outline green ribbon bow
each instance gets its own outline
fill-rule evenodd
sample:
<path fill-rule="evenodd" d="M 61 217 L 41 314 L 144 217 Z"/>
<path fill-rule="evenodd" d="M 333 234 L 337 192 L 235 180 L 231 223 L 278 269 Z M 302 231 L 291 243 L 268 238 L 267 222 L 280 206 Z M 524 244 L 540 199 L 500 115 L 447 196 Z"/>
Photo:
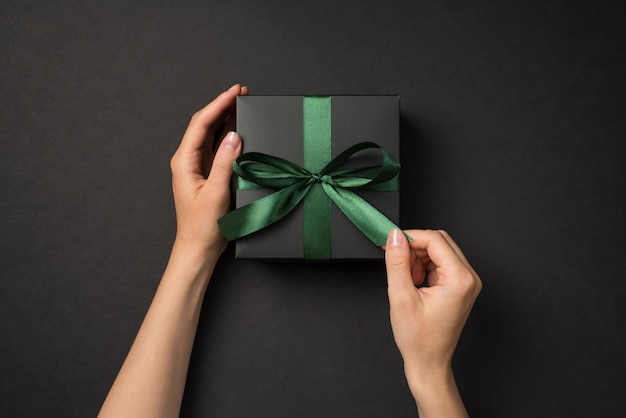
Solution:
<path fill-rule="evenodd" d="M 394 157 L 374 142 L 362 142 L 350 147 L 324 166 L 319 173 L 315 173 L 284 159 L 262 153 L 252 152 L 241 155 L 233 164 L 234 171 L 239 177 L 238 189 L 266 188 L 278 191 L 228 213 L 217 222 L 227 240 L 233 240 L 255 232 L 276 222 L 291 212 L 308 194 L 309 204 L 305 206 L 305 219 L 309 218 L 309 229 L 320 229 L 320 224 L 316 225 L 316 219 L 324 219 L 325 213 L 331 214 L 323 199 L 311 198 L 319 187 L 367 237 L 378 246 L 384 245 L 389 231 L 398 227 L 384 215 L 352 190 L 397 191 L 400 164 Z M 339 168 L 355 154 L 366 149 L 377 149 L 382 152 L 383 160 L 380 165 L 360 168 Z M 329 234 L 308 234 L 305 220 L 305 240 L 309 239 L 308 246 L 322 251 L 309 256 L 305 253 L 305 258 L 330 258 L 330 243 Z"/>

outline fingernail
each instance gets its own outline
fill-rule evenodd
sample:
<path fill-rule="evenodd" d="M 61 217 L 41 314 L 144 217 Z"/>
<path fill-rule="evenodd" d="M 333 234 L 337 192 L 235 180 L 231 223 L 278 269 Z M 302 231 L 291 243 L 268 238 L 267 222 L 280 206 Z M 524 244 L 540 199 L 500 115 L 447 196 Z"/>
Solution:
<path fill-rule="evenodd" d="M 223 141 L 225 147 L 233 151 L 237 150 L 238 147 L 240 143 L 240 139 L 238 135 L 233 131 L 232 131 L 227 134 Z"/>
<path fill-rule="evenodd" d="M 402 244 L 402 240 L 405 239 L 403 232 L 396 228 L 394 228 L 391 232 L 388 238 L 388 244 L 386 244 L 390 247 L 397 247 L 401 245 Z"/>
<path fill-rule="evenodd" d="M 239 84 L 238 83 L 229 88 L 229 92 L 230 90 L 234 90 L 238 88 L 239 88 Z"/>

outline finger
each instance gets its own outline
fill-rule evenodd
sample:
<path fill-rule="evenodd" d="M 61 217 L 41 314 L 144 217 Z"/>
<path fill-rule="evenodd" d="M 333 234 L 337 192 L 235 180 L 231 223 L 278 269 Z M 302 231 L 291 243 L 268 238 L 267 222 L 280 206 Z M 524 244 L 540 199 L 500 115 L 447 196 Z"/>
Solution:
<path fill-rule="evenodd" d="M 483 286 L 482 281 L 474 269 L 468 261 L 461 249 L 447 232 L 443 230 L 438 231 L 441 233 L 462 260 L 472 275 L 474 280 L 473 290 L 476 297 L 481 291 Z"/>
<path fill-rule="evenodd" d="M 220 125 L 233 110 L 235 103 L 236 97 L 241 91 L 241 87 L 237 84 L 226 91 L 222 93 L 214 100 L 202 109 L 194 114 L 184 135 L 179 148 L 183 152 L 192 152 L 202 150 L 207 140 L 212 142 L 208 145 L 209 150 L 213 140 L 212 135 L 209 135 L 210 131 Z"/>
<path fill-rule="evenodd" d="M 417 286 L 422 285 L 426 277 L 426 273 L 423 262 L 420 258 L 413 255 L 414 260 L 412 261 L 411 268 L 411 277 L 412 275 L 414 285 Z"/>
<path fill-rule="evenodd" d="M 430 261 L 426 267 L 428 271 L 428 284 L 430 288 L 445 286 L 447 289 L 463 295 L 472 294 L 475 298 L 480 292 L 482 287 L 482 283 L 474 271 L 466 265 L 457 252 L 443 234 L 439 231 L 427 230 L 429 231 L 406 231 L 408 235 L 412 237 L 414 241 L 410 243 L 411 247 L 426 249 Z"/>
<path fill-rule="evenodd" d="M 197 180 L 205 180 L 208 173 L 208 168 L 212 164 L 213 156 L 212 147 L 214 125 L 221 123 L 220 119 L 225 118 L 234 106 L 236 94 L 241 91 L 240 85 L 236 85 L 220 95 L 204 108 L 194 114 L 178 148 L 171 160 L 171 165 L 174 183 L 190 176 Z"/>
<path fill-rule="evenodd" d="M 227 120 L 223 131 L 225 134 L 231 131 L 235 131 L 236 129 L 236 113 L 234 112 L 230 114 Z M 241 89 L 240 95 L 248 95 L 249 92 L 248 87 L 244 86 Z"/>
<path fill-rule="evenodd" d="M 452 273 L 468 270 L 465 264 L 458 255 L 449 243 L 439 231 L 427 230 L 413 230 L 405 232 L 414 240 L 410 243 L 410 247 L 415 250 L 426 250 L 428 257 L 435 267 Z"/>
<path fill-rule="evenodd" d="M 404 292 L 415 289 L 415 285 L 411 273 L 411 252 L 408 241 L 400 229 L 393 229 L 388 236 L 385 248 L 385 261 L 388 279 L 388 287 L 390 292 L 395 291 L 400 291 Z"/>
<path fill-rule="evenodd" d="M 213 162 L 205 187 L 209 191 L 218 195 L 222 193 L 229 193 L 230 187 L 230 181 L 233 170 L 232 166 L 234 161 L 240 154 L 242 147 L 241 139 L 235 131 L 231 131 L 226 136 L 220 145 L 214 157 Z"/>
<path fill-rule="evenodd" d="M 209 173 L 213 160 L 213 153 L 219 146 L 228 133 L 232 131 L 236 131 L 236 112 L 229 110 L 229 114 L 227 116 L 224 124 L 220 127 L 215 135 L 219 135 L 219 141 L 216 141 L 217 143 L 211 145 L 210 159 L 207 159 L 205 167 L 205 173 Z M 242 86 L 239 95 L 248 95 L 249 91 L 248 86 Z M 205 143 L 205 150 L 207 147 Z"/>
<path fill-rule="evenodd" d="M 469 264 L 462 251 L 460 248 L 448 233 L 444 230 L 440 230 L 436 231 L 439 232 L 453 249 L 457 255 L 464 263 Z"/>
<path fill-rule="evenodd" d="M 426 277 L 425 265 L 427 265 L 430 261 L 425 250 L 414 250 L 410 249 L 410 253 L 409 260 L 410 271 L 414 285 L 417 286 L 423 283 Z M 383 251 L 387 249 L 387 245 L 383 245 L 382 247 Z"/>
<path fill-rule="evenodd" d="M 439 231 L 456 253 L 459 258 L 463 261 L 466 266 L 472 273 L 476 277 L 478 277 L 475 271 L 469 262 L 460 248 L 453 239 L 448 233 L 447 231 L 443 230 L 439 230 Z"/>

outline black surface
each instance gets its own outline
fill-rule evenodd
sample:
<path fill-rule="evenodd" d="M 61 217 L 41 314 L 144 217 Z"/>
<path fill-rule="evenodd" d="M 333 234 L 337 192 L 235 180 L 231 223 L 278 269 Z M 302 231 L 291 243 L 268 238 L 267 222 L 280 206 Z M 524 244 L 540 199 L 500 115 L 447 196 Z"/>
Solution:
<path fill-rule="evenodd" d="M 246 83 L 255 94 L 298 94 L 305 92 L 364 94 L 399 93 L 402 97 L 401 143 L 404 180 L 400 212 L 404 227 L 433 227 L 449 229 L 482 277 L 485 286 L 462 337 L 455 359 L 456 377 L 469 411 L 476 417 L 621 416 L 626 408 L 625 311 L 625 153 L 624 10 L 620 2 L 564 1 L 396 1 L 372 2 L 188 1 L 184 7 L 165 2 L 11 1 L 0 5 L 1 172 L 0 339 L 0 416 L 94 416 L 124 359 L 162 273 L 175 230 L 168 163 L 192 113 L 234 82 Z M 416 415 L 388 324 L 385 275 L 382 264 L 300 265 L 235 261 L 230 248 L 216 272 L 208 292 L 193 355 L 182 415 L 224 417 L 270 416 L 407 417 Z"/>

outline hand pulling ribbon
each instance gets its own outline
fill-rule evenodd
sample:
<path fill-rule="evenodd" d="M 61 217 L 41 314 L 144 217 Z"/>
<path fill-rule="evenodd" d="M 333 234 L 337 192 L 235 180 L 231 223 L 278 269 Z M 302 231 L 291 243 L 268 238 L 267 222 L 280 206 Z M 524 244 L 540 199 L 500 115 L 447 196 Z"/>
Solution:
<path fill-rule="evenodd" d="M 305 168 L 281 158 L 251 151 L 242 155 L 233 164 L 234 171 L 238 176 L 238 190 L 261 188 L 278 190 L 272 194 L 252 202 L 225 215 L 218 222 L 221 231 L 229 241 L 248 235 L 266 227 L 283 218 L 304 200 L 304 255 L 306 259 L 331 259 L 331 243 L 330 201 L 332 200 L 353 224 L 378 246 L 384 245 L 389 231 L 397 226 L 370 204 L 351 190 L 397 191 L 400 164 L 392 155 L 373 142 L 362 142 L 352 146 L 323 166 L 330 156 L 330 97 L 304 96 L 304 130 Z M 372 148 L 382 151 L 383 160 L 380 165 L 358 168 L 340 169 L 355 153 Z"/>

